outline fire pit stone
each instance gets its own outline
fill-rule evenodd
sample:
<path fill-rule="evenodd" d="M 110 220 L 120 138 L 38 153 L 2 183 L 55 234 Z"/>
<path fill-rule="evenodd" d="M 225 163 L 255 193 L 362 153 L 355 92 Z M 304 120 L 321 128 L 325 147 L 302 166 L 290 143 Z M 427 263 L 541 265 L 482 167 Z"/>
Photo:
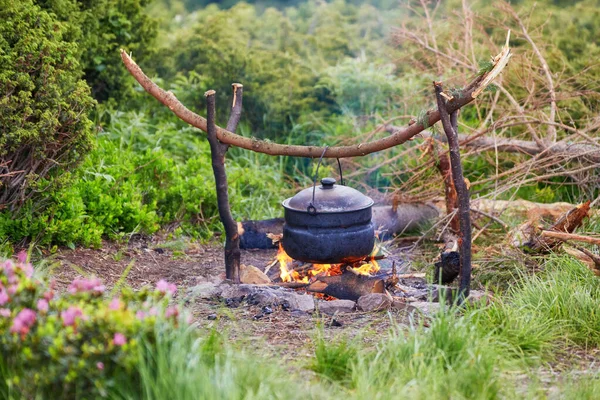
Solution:
<path fill-rule="evenodd" d="M 338 313 L 346 313 L 353 312 L 356 307 L 356 303 L 351 300 L 333 300 L 329 301 L 317 301 L 317 307 L 320 312 L 325 314 L 332 315 Z"/>
<path fill-rule="evenodd" d="M 389 295 L 382 293 L 372 293 L 365 295 L 361 296 L 358 300 L 358 308 L 362 311 L 368 312 L 375 311 L 379 311 L 388 309 L 391 305 L 392 301 Z"/>

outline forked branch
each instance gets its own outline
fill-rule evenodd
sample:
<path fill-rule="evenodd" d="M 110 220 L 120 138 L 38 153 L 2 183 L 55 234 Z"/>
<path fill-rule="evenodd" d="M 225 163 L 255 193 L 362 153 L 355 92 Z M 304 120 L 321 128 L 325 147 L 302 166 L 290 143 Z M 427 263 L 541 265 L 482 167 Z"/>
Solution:
<path fill-rule="evenodd" d="M 207 104 L 207 138 L 210 143 L 212 167 L 215 180 L 217 200 L 219 215 L 224 227 L 226 239 L 224 253 L 226 272 L 226 278 L 231 280 L 237 284 L 240 280 L 240 250 L 239 246 L 240 240 L 237 223 L 233 218 L 228 197 L 228 188 L 227 177 L 225 167 L 225 156 L 229 145 L 219 142 L 216 132 L 215 115 L 215 90 L 210 90 L 205 93 Z M 230 117 L 227 125 L 228 130 L 235 131 L 241 116 L 243 88 L 241 84 L 233 84 L 233 103 Z"/>
<path fill-rule="evenodd" d="M 422 122 L 415 122 L 394 132 L 389 136 L 381 139 L 349 146 L 329 147 L 325 156 L 329 158 L 340 158 L 362 156 L 399 145 L 407 141 L 422 131 L 440 120 L 440 111 L 428 111 L 425 127 Z M 173 93 L 162 89 L 148 77 L 144 73 L 125 51 L 121 49 L 121 57 L 127 69 L 146 91 L 166 106 L 182 120 L 203 131 L 207 132 L 207 120 L 187 108 L 177 99 Z M 235 134 L 230 130 L 215 126 L 216 136 L 220 142 L 265 154 L 304 157 L 320 157 L 323 152 L 323 147 L 294 145 L 284 145 L 245 137 Z M 491 71 L 477 77 L 447 103 L 449 113 L 455 111 L 472 102 L 491 81 L 490 77 L 495 77 L 501 72 L 510 57 L 510 50 L 506 47 L 499 55 L 494 58 L 495 66 Z"/>
<path fill-rule="evenodd" d="M 458 198 L 458 209 L 460 232 L 459 240 L 460 264 L 459 302 L 461 302 L 469 296 L 471 276 L 471 231 L 469 189 L 463 175 L 462 167 L 460 157 L 457 127 L 457 111 L 449 112 L 447 105 L 447 101 L 442 94 L 443 90 L 441 83 L 434 81 L 434 86 L 436 95 L 438 108 L 440 112 L 442 124 L 448 140 L 452 177 Z"/>

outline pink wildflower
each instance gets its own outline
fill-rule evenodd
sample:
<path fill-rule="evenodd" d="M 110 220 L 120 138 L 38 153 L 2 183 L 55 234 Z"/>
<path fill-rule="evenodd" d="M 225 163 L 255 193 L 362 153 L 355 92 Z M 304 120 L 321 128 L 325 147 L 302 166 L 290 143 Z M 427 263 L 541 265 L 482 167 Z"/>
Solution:
<path fill-rule="evenodd" d="M 10 260 L 6 260 L 4 263 L 3 268 L 5 275 L 9 277 L 13 275 L 14 275 L 14 265 L 12 261 Z"/>
<path fill-rule="evenodd" d="M 61 314 L 61 318 L 64 326 L 71 326 L 75 324 L 77 318 L 82 318 L 83 314 L 82 310 L 78 307 L 74 306 L 70 306 L 67 310 L 62 312 Z"/>
<path fill-rule="evenodd" d="M 0 308 L 0 316 L 5 317 L 7 318 L 11 316 L 11 311 L 8 309 L 4 308 Z"/>
<path fill-rule="evenodd" d="M 98 370 L 103 370 L 104 368 L 104 364 L 101 362 L 97 362 L 97 364 L 96 365 Z"/>
<path fill-rule="evenodd" d="M 32 265 L 28 263 L 27 264 L 23 264 L 20 266 L 26 277 L 30 278 L 33 276 L 34 270 Z"/>
<path fill-rule="evenodd" d="M 101 281 L 97 278 L 92 278 L 90 279 L 75 279 L 71 284 L 68 289 L 71 294 L 91 292 L 93 294 L 100 294 L 104 292 L 105 288 Z"/>
<path fill-rule="evenodd" d="M 160 293 L 173 295 L 174 294 L 175 294 L 177 290 L 177 286 L 173 284 L 169 283 L 166 280 L 162 279 L 158 281 L 156 288 Z"/>
<path fill-rule="evenodd" d="M 2 287 L 0 290 L 0 306 L 3 305 L 5 305 L 10 299 L 8 295 L 4 289 Z"/>
<path fill-rule="evenodd" d="M 22 251 L 18 253 L 17 257 L 17 261 L 22 264 L 26 263 L 27 261 L 27 254 L 23 249 Z"/>
<path fill-rule="evenodd" d="M 126 340 L 125 336 L 121 333 L 115 333 L 114 336 L 113 340 L 114 344 L 118 346 L 123 346 L 125 343 L 126 345 Z"/>
<path fill-rule="evenodd" d="M 109 305 L 109 309 L 115 311 L 120 310 L 122 306 L 122 304 L 119 298 L 115 297 L 116 298 L 113 298 Z"/>
<path fill-rule="evenodd" d="M 177 317 L 179 313 L 179 310 L 174 306 L 170 307 L 168 307 L 165 312 L 165 317 L 168 318 L 173 317 Z"/>
<path fill-rule="evenodd" d="M 10 329 L 10 333 L 20 333 L 22 336 L 28 333 L 30 328 L 34 323 L 36 319 L 36 314 L 32 309 L 25 308 L 19 312 L 13 321 L 13 323 Z"/>
<path fill-rule="evenodd" d="M 13 284 L 9 286 L 8 290 L 7 290 L 9 295 L 15 295 L 18 290 L 18 284 Z"/>
<path fill-rule="evenodd" d="M 44 299 L 39 299 L 37 303 L 37 307 L 38 311 L 45 313 L 48 311 L 49 307 L 48 301 Z"/>
<path fill-rule="evenodd" d="M 136 318 L 140 320 L 144 320 L 147 316 L 147 313 L 141 310 L 138 310 L 136 313 Z"/>
<path fill-rule="evenodd" d="M 149 311 L 149 315 L 154 316 L 156 316 L 158 313 L 158 309 L 155 307 L 151 307 Z"/>

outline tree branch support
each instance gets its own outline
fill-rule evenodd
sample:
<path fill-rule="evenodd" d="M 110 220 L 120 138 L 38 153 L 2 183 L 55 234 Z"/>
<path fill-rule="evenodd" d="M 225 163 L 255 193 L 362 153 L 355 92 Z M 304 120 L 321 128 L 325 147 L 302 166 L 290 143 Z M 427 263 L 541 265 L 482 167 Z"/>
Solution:
<path fill-rule="evenodd" d="M 220 218 L 224 227 L 226 239 L 224 253 L 226 272 L 226 278 L 231 280 L 235 283 L 240 283 L 240 261 L 241 255 L 239 246 L 240 242 L 237 223 L 233 218 L 228 197 L 228 186 L 225 165 L 225 155 L 230 145 L 220 142 L 217 137 L 216 120 L 215 91 L 211 89 L 205 93 L 207 104 L 207 138 L 210 144 L 212 165 L 215 181 L 218 209 Z M 241 84 L 233 83 L 233 102 L 230 117 L 227 126 L 227 130 L 231 132 L 235 132 L 241 116 L 243 87 Z"/>
<path fill-rule="evenodd" d="M 447 100 L 443 95 L 443 88 L 441 82 L 434 82 L 437 103 L 443 128 L 448 140 L 451 169 L 455 189 L 457 193 L 458 201 L 458 210 L 460 231 L 459 240 L 460 262 L 459 303 L 460 305 L 469 295 L 471 279 L 471 240 L 472 234 L 470 216 L 470 209 L 469 188 L 463 174 L 460 156 L 457 123 L 457 110 L 452 111 L 448 104 L 453 100 Z"/>

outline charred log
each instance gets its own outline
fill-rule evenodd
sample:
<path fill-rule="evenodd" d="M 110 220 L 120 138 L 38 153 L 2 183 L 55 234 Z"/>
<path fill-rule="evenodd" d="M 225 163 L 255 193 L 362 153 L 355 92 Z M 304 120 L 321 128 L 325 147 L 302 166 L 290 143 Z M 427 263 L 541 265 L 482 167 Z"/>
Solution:
<path fill-rule="evenodd" d="M 275 219 L 261 220 L 253 220 L 238 222 L 238 231 L 240 235 L 240 248 L 245 249 L 261 249 L 276 248 L 278 244 L 274 244 L 272 239 L 267 236 L 269 234 L 273 234 L 278 235 L 282 234 L 283 230 L 284 218 L 273 218 Z"/>
<path fill-rule="evenodd" d="M 440 256 L 440 260 L 435 263 L 434 276 L 434 281 L 443 284 L 448 284 L 454 281 L 459 276 L 460 270 L 460 255 L 458 251 L 458 240 L 454 235 L 445 239 L 445 247 Z"/>
<path fill-rule="evenodd" d="M 326 276 L 318 277 L 318 280 L 306 287 L 306 291 L 321 293 L 340 299 L 354 300 L 355 301 L 362 296 L 371 293 L 384 293 L 385 285 L 384 280 L 379 277 L 374 277 L 365 275 L 361 275 L 346 271 L 340 275 L 332 276 Z"/>

